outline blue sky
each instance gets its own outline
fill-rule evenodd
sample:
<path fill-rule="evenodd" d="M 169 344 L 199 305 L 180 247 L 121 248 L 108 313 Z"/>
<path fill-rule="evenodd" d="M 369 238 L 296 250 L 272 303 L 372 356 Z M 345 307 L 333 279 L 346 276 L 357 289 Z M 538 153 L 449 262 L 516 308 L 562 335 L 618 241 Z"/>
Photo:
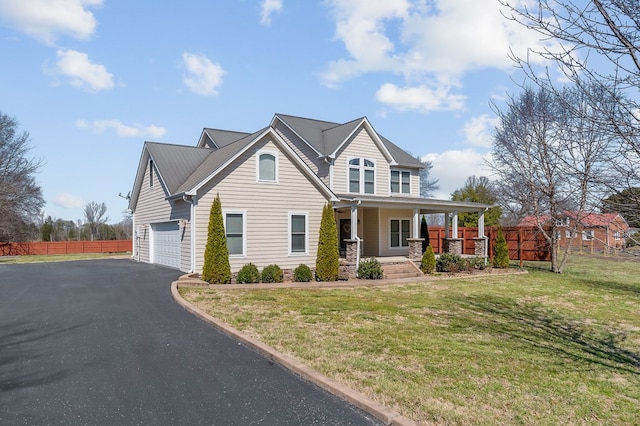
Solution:
<path fill-rule="evenodd" d="M 89 201 L 106 202 L 111 224 L 120 221 L 128 203 L 117 195 L 131 190 L 144 140 L 195 145 L 204 127 L 253 132 L 268 125 L 275 112 L 340 122 L 367 116 L 377 131 L 408 151 L 433 162 L 432 177 L 441 180 L 436 197 L 447 199 L 471 175 L 488 175 L 483 163 L 489 152 L 495 117 L 489 105 L 491 99 L 500 104 L 507 94 L 520 91 L 514 81 L 522 80 L 509 57 L 509 48 L 520 54 L 541 43 L 537 35 L 503 18 L 497 0 L 388 0 L 377 2 L 365 0 L 294 1 L 290 0 L 190 0 L 181 2 L 90 0 L 0 0 L 0 43 L 3 60 L 0 69 L 0 111 L 18 119 L 21 130 L 30 132 L 33 154 L 46 162 L 37 176 L 46 200 L 45 213 L 57 218 L 77 221 L 83 217 L 82 209 Z"/>

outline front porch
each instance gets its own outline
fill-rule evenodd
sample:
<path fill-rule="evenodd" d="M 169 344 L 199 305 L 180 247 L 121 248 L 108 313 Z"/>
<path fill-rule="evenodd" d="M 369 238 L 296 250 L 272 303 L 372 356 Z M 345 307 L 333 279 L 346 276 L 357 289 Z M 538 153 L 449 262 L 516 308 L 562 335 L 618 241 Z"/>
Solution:
<path fill-rule="evenodd" d="M 426 199 L 422 198 L 396 197 L 379 198 L 373 197 L 360 197 L 335 203 L 334 208 L 340 245 L 340 253 L 350 278 L 355 278 L 360 259 L 374 257 L 382 259 L 404 258 L 419 265 L 422 256 L 424 239 L 420 234 L 420 225 L 422 214 L 445 214 L 445 232 L 441 242 L 442 252 L 463 254 L 464 240 L 458 237 L 458 212 L 474 211 L 479 213 L 478 235 L 474 240 L 474 256 L 486 257 L 488 240 L 484 233 L 484 211 L 493 206 L 484 204 Z"/>

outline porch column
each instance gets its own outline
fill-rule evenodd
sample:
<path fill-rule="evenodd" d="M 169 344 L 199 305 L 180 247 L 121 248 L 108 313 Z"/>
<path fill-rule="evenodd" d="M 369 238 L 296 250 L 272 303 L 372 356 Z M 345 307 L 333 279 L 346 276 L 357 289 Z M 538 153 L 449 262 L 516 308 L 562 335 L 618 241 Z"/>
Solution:
<path fill-rule="evenodd" d="M 478 211 L 478 234 L 477 238 L 474 238 L 474 252 L 475 256 L 482 257 L 486 258 L 488 249 L 487 246 L 487 238 L 485 235 L 484 220 L 484 216 L 485 210 Z"/>
<path fill-rule="evenodd" d="M 454 212 L 453 214 L 452 223 L 451 238 L 458 238 L 458 212 Z"/>
<path fill-rule="evenodd" d="M 416 239 L 420 238 L 420 226 L 419 209 L 415 208 L 413 212 L 413 228 L 412 239 Z"/>
<path fill-rule="evenodd" d="M 357 206 L 358 205 L 354 204 L 351 207 L 351 232 L 350 239 L 352 240 L 356 240 L 357 238 L 357 230 L 358 226 L 357 219 L 358 216 L 357 211 Z"/>
<path fill-rule="evenodd" d="M 444 228 L 445 234 L 444 238 L 450 238 L 450 218 L 449 213 L 445 213 L 444 216 Z"/>

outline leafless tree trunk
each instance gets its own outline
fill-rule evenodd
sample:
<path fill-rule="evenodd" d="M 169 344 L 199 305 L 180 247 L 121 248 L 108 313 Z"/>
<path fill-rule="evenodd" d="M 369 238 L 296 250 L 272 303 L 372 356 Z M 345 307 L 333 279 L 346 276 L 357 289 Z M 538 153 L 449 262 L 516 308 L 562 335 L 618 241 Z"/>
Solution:
<path fill-rule="evenodd" d="M 86 223 L 89 228 L 90 234 L 90 239 L 93 240 L 97 237 L 100 238 L 100 226 L 108 221 L 108 216 L 105 216 L 107 208 L 105 203 L 89 202 L 85 207 L 84 211 L 85 219 Z"/>
<path fill-rule="evenodd" d="M 607 134 L 603 134 L 590 118 L 590 103 L 586 102 L 580 90 L 566 88 L 559 92 L 527 88 L 519 97 L 510 99 L 505 112 L 493 106 L 500 119 L 494 142 L 492 165 L 501 184 L 500 205 L 513 216 L 533 215 L 536 219 L 536 225 L 551 248 L 551 270 L 561 273 L 571 252 L 571 239 L 567 250 L 560 256 L 558 242 L 561 236 L 558 221 L 569 210 L 579 218 L 599 205 L 611 179 L 608 167 L 611 155 L 611 140 Z"/>

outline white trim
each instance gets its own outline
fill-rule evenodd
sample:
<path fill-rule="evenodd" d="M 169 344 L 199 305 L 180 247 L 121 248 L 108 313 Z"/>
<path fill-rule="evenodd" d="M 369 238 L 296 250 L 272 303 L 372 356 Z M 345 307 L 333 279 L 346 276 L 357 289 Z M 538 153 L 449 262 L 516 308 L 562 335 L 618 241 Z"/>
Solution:
<path fill-rule="evenodd" d="M 228 214 L 238 215 L 242 215 L 242 254 L 229 254 L 230 258 L 247 258 L 247 210 L 239 209 L 223 209 L 222 212 L 223 218 L 223 222 L 225 229 L 225 238 L 227 234 L 226 226 L 227 218 Z"/>
<path fill-rule="evenodd" d="M 200 189 L 218 174 L 264 137 L 270 133 L 273 138 L 272 142 L 276 143 L 281 149 L 287 153 L 289 158 L 293 159 L 307 176 L 309 179 L 317 184 L 329 198 L 330 201 L 335 202 L 340 201 L 333 192 L 309 167 L 277 133 L 273 128 L 269 128 L 258 135 L 242 149 L 237 152 L 223 164 L 211 173 L 191 189 L 185 192 L 188 195 L 196 195 L 198 190 Z"/>
<path fill-rule="evenodd" d="M 373 141 L 377 147 L 387 159 L 390 165 L 396 165 L 397 163 L 382 141 L 377 133 L 366 117 L 364 117 L 359 124 L 355 126 L 353 130 L 339 145 L 330 155 L 334 157 L 338 155 L 337 154 L 349 139 L 350 140 L 355 133 L 360 129 L 364 127 Z"/>
<path fill-rule="evenodd" d="M 412 219 L 409 217 L 388 217 L 388 249 L 393 250 L 406 250 L 409 246 L 408 241 L 406 246 L 402 246 L 402 221 L 409 221 L 409 239 L 411 238 L 412 224 Z M 392 246 L 392 240 L 391 235 L 392 231 L 391 222 L 395 220 L 399 221 L 400 245 L 398 246 Z"/>
<path fill-rule="evenodd" d="M 412 195 L 412 174 L 410 169 L 403 168 L 391 167 L 389 173 L 389 192 L 391 196 L 395 194 L 400 195 Z M 399 191 L 397 192 L 392 191 L 392 176 L 393 172 L 399 172 Z M 404 172 L 409 174 L 409 192 L 402 192 L 403 184 L 402 177 Z"/>
<path fill-rule="evenodd" d="M 347 186 L 346 191 L 348 194 L 377 195 L 377 186 L 378 172 L 377 161 L 374 159 L 355 155 L 347 157 L 346 165 L 347 169 L 346 176 L 346 184 Z M 352 192 L 350 186 L 350 169 L 353 167 L 354 169 L 357 167 L 359 172 L 359 180 L 358 182 L 359 188 L 358 192 Z M 365 190 L 366 186 L 365 179 L 365 170 L 372 170 L 374 175 L 373 184 L 374 193 L 366 193 Z M 355 159 L 359 159 L 359 166 L 351 166 L 350 162 Z M 373 167 L 365 166 L 365 161 L 373 162 Z"/>
<path fill-rule="evenodd" d="M 279 155 L 277 150 L 267 149 L 258 149 L 255 156 L 256 166 L 256 182 L 260 183 L 273 184 L 279 182 Z M 274 168 L 274 174 L 275 172 L 274 180 L 260 180 L 260 157 L 265 154 L 273 156 L 275 161 Z"/>
<path fill-rule="evenodd" d="M 288 211 L 288 231 L 287 235 L 288 243 L 288 256 L 301 256 L 309 254 L 309 216 L 308 212 L 304 211 Z M 292 243 L 291 239 L 292 235 L 292 216 L 305 216 L 305 248 L 304 252 L 292 252 Z"/>

